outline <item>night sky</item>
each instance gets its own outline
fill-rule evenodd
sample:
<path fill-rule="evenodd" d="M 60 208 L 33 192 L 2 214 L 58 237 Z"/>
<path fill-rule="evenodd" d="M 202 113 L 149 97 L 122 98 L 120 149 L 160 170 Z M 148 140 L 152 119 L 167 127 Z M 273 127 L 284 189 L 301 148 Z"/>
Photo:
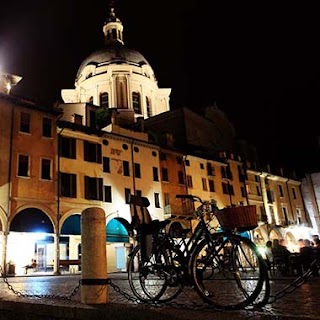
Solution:
<path fill-rule="evenodd" d="M 320 50 L 319 46 L 320 22 L 317 9 L 308 3 L 279 2 L 228 2 L 201 0 L 151 0 L 117 0 L 114 10 L 124 25 L 124 43 L 142 53 L 151 65 L 161 88 L 172 88 L 170 108 L 187 107 L 195 111 L 216 103 L 234 124 L 237 134 L 255 145 L 266 160 L 294 169 L 299 173 L 320 170 L 320 159 L 318 141 L 320 129 L 317 113 L 320 101 L 319 92 Z M 74 88 L 75 75 L 82 61 L 90 54 L 103 46 L 102 27 L 108 13 L 108 0 L 84 1 L 69 0 L 43 1 L 33 0 L 27 1 L 18 0 L 4 3 L 0 12 L 0 65 L 3 71 L 23 76 L 23 80 L 12 92 L 17 95 L 31 99 L 42 104 L 49 105 L 60 99 L 60 90 Z"/>

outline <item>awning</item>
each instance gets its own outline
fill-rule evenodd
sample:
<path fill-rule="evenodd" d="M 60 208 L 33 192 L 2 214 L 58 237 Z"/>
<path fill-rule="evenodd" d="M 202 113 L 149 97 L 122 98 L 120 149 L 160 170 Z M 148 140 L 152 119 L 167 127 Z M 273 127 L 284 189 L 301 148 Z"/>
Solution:
<path fill-rule="evenodd" d="M 77 214 L 75 214 L 67 218 L 63 224 L 61 231 L 61 234 L 66 235 L 81 235 L 81 215 Z"/>
<path fill-rule="evenodd" d="M 123 224 L 119 221 L 116 219 L 112 219 L 108 224 L 106 227 L 106 234 L 107 242 L 124 242 L 128 243 L 129 241 L 129 236 L 127 230 Z"/>

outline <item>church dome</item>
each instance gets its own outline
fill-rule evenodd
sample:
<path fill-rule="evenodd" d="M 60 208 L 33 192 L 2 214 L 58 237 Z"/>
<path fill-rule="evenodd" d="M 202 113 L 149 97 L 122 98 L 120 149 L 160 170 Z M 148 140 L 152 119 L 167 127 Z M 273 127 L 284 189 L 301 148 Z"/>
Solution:
<path fill-rule="evenodd" d="M 118 111 L 118 119 L 120 114 L 122 118 L 129 122 L 141 117 L 146 118 L 169 110 L 169 101 L 171 89 L 167 88 L 159 88 L 153 69 L 149 63 L 141 53 L 136 50 L 125 46 L 123 39 L 123 25 L 119 18 L 116 17 L 111 3 L 109 15 L 106 20 L 103 27 L 104 39 L 104 46 L 100 49 L 95 51 L 85 58 L 78 69 L 74 85 L 75 89 L 64 89 L 61 93 L 63 101 L 70 104 L 85 103 L 106 108 L 116 108 Z M 79 110 L 74 114 L 79 114 Z"/>
<path fill-rule="evenodd" d="M 113 43 L 108 46 L 102 49 L 98 50 L 94 52 L 85 59 L 80 66 L 78 70 L 76 78 L 78 79 L 86 66 L 91 65 L 98 67 L 111 64 L 126 64 L 141 67 L 145 65 L 151 66 L 150 65 L 143 55 L 137 51 L 133 49 L 128 48 L 123 45 L 119 43 Z"/>

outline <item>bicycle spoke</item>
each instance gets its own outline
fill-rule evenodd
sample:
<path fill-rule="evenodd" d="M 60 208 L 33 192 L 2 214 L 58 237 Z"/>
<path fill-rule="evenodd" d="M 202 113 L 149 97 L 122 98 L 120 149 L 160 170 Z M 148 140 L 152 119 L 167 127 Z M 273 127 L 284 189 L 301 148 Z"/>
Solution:
<path fill-rule="evenodd" d="M 231 309 L 242 308 L 252 302 L 258 295 L 262 287 L 265 275 L 261 258 L 250 240 L 231 235 L 224 241 L 222 245 L 210 246 L 204 241 L 195 254 L 193 258 L 193 275 L 195 279 L 196 289 L 206 302 L 225 309 Z M 210 250 L 218 250 L 211 253 Z M 206 275 L 210 272 L 210 276 Z"/>

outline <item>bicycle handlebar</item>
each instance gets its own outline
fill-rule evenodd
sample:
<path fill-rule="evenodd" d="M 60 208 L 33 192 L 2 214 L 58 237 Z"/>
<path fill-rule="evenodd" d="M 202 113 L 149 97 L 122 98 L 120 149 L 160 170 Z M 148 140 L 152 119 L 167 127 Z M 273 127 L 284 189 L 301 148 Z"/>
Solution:
<path fill-rule="evenodd" d="M 177 194 L 176 197 L 176 199 L 189 199 L 193 202 L 195 202 L 197 201 L 201 203 L 201 205 L 197 210 L 198 212 L 198 209 L 202 208 L 201 212 L 202 210 L 203 212 L 204 207 L 209 205 L 210 208 L 209 211 L 214 212 L 215 210 L 219 210 L 217 207 L 216 202 L 213 198 L 209 201 L 205 201 L 200 198 L 200 197 L 189 194 Z"/>

